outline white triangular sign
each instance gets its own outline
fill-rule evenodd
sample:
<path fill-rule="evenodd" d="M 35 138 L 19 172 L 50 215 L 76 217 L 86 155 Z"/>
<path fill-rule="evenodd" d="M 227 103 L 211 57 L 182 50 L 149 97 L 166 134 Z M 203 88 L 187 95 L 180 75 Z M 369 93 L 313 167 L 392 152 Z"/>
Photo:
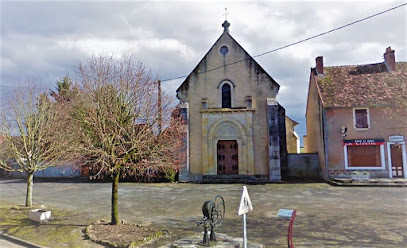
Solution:
<path fill-rule="evenodd" d="M 247 213 L 253 210 L 252 204 L 248 193 L 247 188 L 246 186 L 243 186 L 243 190 L 242 194 L 239 208 L 238 213 L 238 215 L 242 215 Z"/>

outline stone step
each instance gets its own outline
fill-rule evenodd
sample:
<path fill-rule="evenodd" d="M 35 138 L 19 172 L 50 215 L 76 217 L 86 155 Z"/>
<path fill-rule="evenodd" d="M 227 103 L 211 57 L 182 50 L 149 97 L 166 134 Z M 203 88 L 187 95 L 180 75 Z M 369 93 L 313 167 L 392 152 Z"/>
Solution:
<path fill-rule="evenodd" d="M 203 183 L 248 183 L 263 184 L 268 182 L 268 179 L 263 177 L 250 176 L 244 175 L 207 175 L 203 176 Z"/>
<path fill-rule="evenodd" d="M 380 178 L 376 178 L 365 180 L 353 180 L 349 178 L 334 178 L 330 180 L 329 179 L 328 183 L 335 186 L 366 186 L 397 187 L 407 187 L 407 179 L 398 179 L 400 178 L 394 179 Z"/>

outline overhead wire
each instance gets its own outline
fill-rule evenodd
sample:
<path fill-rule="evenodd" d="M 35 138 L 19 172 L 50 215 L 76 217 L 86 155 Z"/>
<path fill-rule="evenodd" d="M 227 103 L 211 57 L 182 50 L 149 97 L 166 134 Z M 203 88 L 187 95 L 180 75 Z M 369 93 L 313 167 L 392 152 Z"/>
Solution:
<path fill-rule="evenodd" d="M 404 3 L 399 5 L 385 10 L 357 20 L 341 26 L 332 29 L 304 39 L 285 45 L 278 48 L 267 51 L 256 55 L 252 56 L 252 58 L 257 58 L 289 47 L 311 40 L 320 37 L 339 30 L 353 25 L 367 20 L 380 15 L 384 14 L 402 7 L 407 5 L 407 3 Z M 214 71 L 222 68 L 242 62 L 247 60 L 250 58 L 246 58 L 217 67 L 204 71 L 196 73 L 198 74 L 202 74 Z M 171 81 L 188 77 L 188 75 L 181 75 L 183 76 L 178 76 L 166 79 L 159 81 L 164 82 Z M 0 85 L 0 87 L 16 87 L 18 86 L 6 85 Z"/>
<path fill-rule="evenodd" d="M 363 18 L 338 27 L 318 34 L 298 41 L 291 43 L 275 49 L 268 51 L 252 56 L 252 58 L 257 58 L 286 48 L 308 41 L 314 39 L 318 37 L 323 36 L 328 34 L 339 30 L 375 17 L 405 6 L 407 3 L 402 4 L 385 10 L 374 14 Z M 250 58 L 246 58 L 217 67 L 204 71 L 196 73 L 198 74 L 202 74 L 206 73 L 226 67 L 232 65 L 248 60 Z M 183 75 L 185 76 L 179 76 L 167 79 L 161 80 L 161 82 L 171 81 L 174 80 L 188 77 L 188 75 Z"/>

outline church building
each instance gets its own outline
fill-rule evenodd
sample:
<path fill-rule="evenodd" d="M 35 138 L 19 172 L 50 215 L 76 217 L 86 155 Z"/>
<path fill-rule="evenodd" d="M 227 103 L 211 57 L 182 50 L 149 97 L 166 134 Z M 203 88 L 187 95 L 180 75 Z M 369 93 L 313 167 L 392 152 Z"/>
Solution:
<path fill-rule="evenodd" d="M 285 110 L 275 101 L 280 86 L 239 44 L 229 33 L 229 24 L 226 20 L 222 25 L 224 29 L 223 33 L 177 90 L 177 96 L 180 101 L 181 113 L 184 117 L 188 126 L 187 137 L 187 163 L 180 173 L 180 180 L 190 182 L 258 182 L 281 181 L 281 171 L 286 168 L 287 156 L 285 125 Z"/>

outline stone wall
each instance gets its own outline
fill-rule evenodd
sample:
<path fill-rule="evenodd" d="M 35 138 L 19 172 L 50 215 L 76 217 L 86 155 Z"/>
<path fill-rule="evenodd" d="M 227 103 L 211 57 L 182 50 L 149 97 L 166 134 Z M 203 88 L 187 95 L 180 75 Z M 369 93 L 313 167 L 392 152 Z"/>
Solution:
<path fill-rule="evenodd" d="M 321 172 L 319 168 L 318 154 L 288 154 L 287 158 L 288 164 L 287 169 L 283 170 L 283 177 L 310 178 L 321 178 Z"/>
<path fill-rule="evenodd" d="M 269 177 L 270 181 L 281 181 L 281 156 L 282 154 L 280 150 L 280 140 L 281 134 L 280 134 L 279 111 L 279 105 L 274 101 L 268 101 L 267 113 L 269 140 Z M 285 130 L 285 124 L 283 129 Z M 285 137 L 285 131 L 284 135 Z"/>
<path fill-rule="evenodd" d="M 76 178 L 81 177 L 81 172 L 80 168 L 74 165 L 61 165 L 63 166 L 51 167 L 47 168 L 43 170 L 38 171 L 34 173 L 34 177 L 37 178 Z M 10 171 L 12 172 L 5 172 L 3 176 L 17 178 L 26 178 L 27 174 L 24 172 L 14 171 Z M 15 166 L 15 168 L 20 168 L 16 166 Z"/>

